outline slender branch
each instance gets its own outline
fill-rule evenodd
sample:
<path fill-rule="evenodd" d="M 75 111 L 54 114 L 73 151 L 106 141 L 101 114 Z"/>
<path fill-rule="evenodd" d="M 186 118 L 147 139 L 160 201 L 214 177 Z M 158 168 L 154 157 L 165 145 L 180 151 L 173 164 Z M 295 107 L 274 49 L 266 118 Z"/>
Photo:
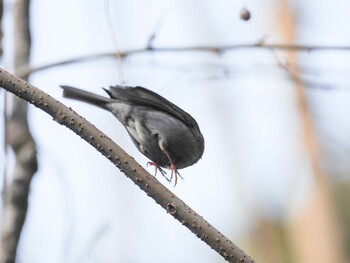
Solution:
<path fill-rule="evenodd" d="M 275 50 L 271 49 L 272 54 L 273 54 L 278 66 L 286 72 L 287 72 L 291 80 L 292 79 L 295 83 L 299 83 L 299 85 L 302 81 L 301 78 L 297 72 L 292 68 L 289 66 L 288 61 L 285 63 L 282 62 L 279 57 L 276 53 Z"/>
<path fill-rule="evenodd" d="M 24 68 L 16 75 L 21 77 L 31 73 L 49 69 L 55 67 L 70 64 L 91 61 L 103 58 L 114 58 L 119 55 L 122 58 L 126 58 L 137 54 L 153 52 L 207 52 L 221 54 L 230 51 L 245 49 L 262 49 L 279 50 L 299 52 L 324 51 L 332 50 L 341 51 L 350 51 L 350 46 L 332 46 L 310 45 L 286 44 L 266 44 L 264 40 L 256 43 L 218 46 L 201 46 L 179 47 L 154 47 L 149 44 L 153 42 L 152 36 L 151 36 L 146 47 L 144 48 L 128 50 L 117 53 L 113 52 L 100 53 L 82 56 L 55 62 L 38 67 Z"/>
<path fill-rule="evenodd" d="M 4 70 L 0 70 L 0 86 L 4 88 L 8 91 L 31 103 L 52 116 L 55 121 L 69 128 L 101 153 L 116 166 L 130 179 L 144 191 L 147 195 L 153 199 L 171 215 L 185 226 L 199 238 L 206 243 L 229 262 L 255 262 L 237 246 L 220 232 L 211 225 L 170 191 L 160 183 L 139 164 L 122 149 L 109 138 L 89 122 L 69 108 L 47 94 L 37 88 L 9 73 Z"/>

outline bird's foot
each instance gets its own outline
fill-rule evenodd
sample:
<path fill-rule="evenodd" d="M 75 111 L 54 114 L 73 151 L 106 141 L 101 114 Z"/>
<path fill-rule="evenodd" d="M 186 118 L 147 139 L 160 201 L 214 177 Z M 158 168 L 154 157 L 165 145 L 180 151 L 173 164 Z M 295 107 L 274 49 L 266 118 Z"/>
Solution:
<path fill-rule="evenodd" d="M 177 184 L 177 180 L 179 176 L 183 181 L 183 178 L 178 171 L 175 166 L 176 165 L 170 164 L 172 165 L 168 168 L 171 170 L 171 174 L 169 182 L 171 182 L 173 177 L 175 177 L 175 179 L 174 188 Z"/>
<path fill-rule="evenodd" d="M 156 177 L 158 169 L 159 170 L 163 177 L 170 183 L 171 182 L 171 178 L 170 180 L 166 175 L 167 174 L 166 171 L 165 171 L 157 164 L 153 162 L 147 162 L 147 166 L 150 165 L 150 166 L 154 166 L 155 168 L 155 172 L 154 176 Z"/>

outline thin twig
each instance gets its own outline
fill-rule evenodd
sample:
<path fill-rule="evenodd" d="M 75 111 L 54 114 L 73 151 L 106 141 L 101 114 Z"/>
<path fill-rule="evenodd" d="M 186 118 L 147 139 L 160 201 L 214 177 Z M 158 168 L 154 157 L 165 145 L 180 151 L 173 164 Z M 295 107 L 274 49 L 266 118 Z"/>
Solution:
<path fill-rule="evenodd" d="M 289 66 L 288 61 L 285 63 L 282 62 L 277 54 L 274 49 L 271 49 L 272 54 L 273 54 L 275 59 L 278 66 L 286 72 L 287 72 L 289 76 L 294 82 L 298 83 L 302 82 L 300 77 L 298 73 L 292 68 Z"/>
<path fill-rule="evenodd" d="M 31 103 L 52 116 L 54 120 L 70 129 L 95 148 L 116 166 L 130 179 L 144 191 L 147 195 L 153 199 L 171 215 L 196 235 L 200 239 L 206 243 L 229 262 L 249 262 L 255 262 L 237 246 L 220 232 L 207 222 L 203 217 L 198 214 L 188 206 L 174 194 L 160 183 L 139 164 L 122 149 L 109 138 L 89 122 L 69 108 L 47 94 L 35 87 L 11 74 L 4 70 L 0 70 L 0 86 L 4 88 L 8 91 Z"/>
<path fill-rule="evenodd" d="M 91 61 L 103 58 L 115 58 L 116 55 L 122 58 L 130 57 L 130 56 L 143 53 L 156 52 L 207 52 L 221 54 L 230 51 L 245 49 L 262 49 L 279 50 L 300 52 L 323 51 L 331 50 L 340 51 L 350 51 L 350 46 L 330 46 L 287 44 L 267 44 L 260 40 L 259 42 L 251 44 L 243 44 L 219 46 L 201 46 L 179 47 L 155 47 L 149 44 L 145 48 L 135 49 L 124 51 L 118 53 L 112 52 L 100 53 L 82 56 L 55 62 L 41 66 L 29 68 L 24 68 L 16 75 L 20 77 L 29 74 L 59 66 L 76 63 Z M 151 43 L 154 41 L 150 38 Z"/>

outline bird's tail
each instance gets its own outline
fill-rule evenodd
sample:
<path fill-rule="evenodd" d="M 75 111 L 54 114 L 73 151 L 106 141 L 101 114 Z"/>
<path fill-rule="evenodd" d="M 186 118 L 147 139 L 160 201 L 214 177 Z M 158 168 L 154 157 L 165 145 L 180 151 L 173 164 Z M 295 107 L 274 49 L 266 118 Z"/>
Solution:
<path fill-rule="evenodd" d="M 101 108 L 106 109 L 106 104 L 111 101 L 111 99 L 106 97 L 101 96 L 87 91 L 69 86 L 63 85 L 59 86 L 63 89 L 63 97 L 71 99 L 77 100 L 91 104 L 97 106 Z"/>

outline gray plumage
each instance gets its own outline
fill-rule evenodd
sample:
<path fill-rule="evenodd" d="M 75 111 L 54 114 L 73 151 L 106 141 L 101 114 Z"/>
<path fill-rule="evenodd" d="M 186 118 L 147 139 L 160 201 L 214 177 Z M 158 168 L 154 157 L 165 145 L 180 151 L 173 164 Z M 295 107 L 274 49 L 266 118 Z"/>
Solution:
<path fill-rule="evenodd" d="M 124 125 L 136 147 L 147 157 L 150 159 L 157 168 L 162 167 L 171 169 L 175 174 L 175 185 L 177 180 L 177 169 L 181 169 L 194 164 L 201 158 L 204 151 L 204 139 L 197 123 L 192 116 L 177 106 L 156 93 L 142 87 L 135 87 L 113 86 L 105 90 L 110 97 L 109 98 L 69 86 L 62 86 L 64 97 L 89 103 L 109 111 Z"/>

